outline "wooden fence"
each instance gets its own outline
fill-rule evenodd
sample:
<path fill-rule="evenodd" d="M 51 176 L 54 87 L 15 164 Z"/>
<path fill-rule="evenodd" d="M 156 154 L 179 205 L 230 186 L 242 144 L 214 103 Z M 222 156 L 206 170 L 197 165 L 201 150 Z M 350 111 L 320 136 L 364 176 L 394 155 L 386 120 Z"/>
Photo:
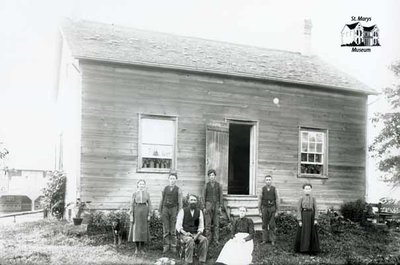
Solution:
<path fill-rule="evenodd" d="M 45 211 L 42 209 L 33 211 L 18 212 L 12 213 L 0 215 L 0 219 L 9 218 L 14 218 L 13 222 L 16 223 L 17 216 L 24 216 L 36 214 L 42 213 Z M 43 216 L 42 217 L 43 219 Z"/>

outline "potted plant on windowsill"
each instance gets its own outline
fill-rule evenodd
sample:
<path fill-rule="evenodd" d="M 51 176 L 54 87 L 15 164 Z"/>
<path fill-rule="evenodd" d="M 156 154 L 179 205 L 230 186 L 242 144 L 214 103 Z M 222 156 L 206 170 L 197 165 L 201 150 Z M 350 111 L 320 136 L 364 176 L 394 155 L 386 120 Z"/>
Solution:
<path fill-rule="evenodd" d="M 83 212 L 88 209 L 88 205 L 91 201 L 82 202 L 80 199 L 81 198 L 77 198 L 74 208 L 75 214 L 75 218 L 74 216 L 73 221 L 74 225 L 81 225 L 82 223 L 83 218 L 82 217 Z"/>

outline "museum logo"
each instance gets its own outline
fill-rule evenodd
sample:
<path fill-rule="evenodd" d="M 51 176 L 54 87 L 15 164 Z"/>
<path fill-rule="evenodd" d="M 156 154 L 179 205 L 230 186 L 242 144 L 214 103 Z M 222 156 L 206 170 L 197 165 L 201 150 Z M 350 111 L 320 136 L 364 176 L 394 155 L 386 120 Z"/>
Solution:
<path fill-rule="evenodd" d="M 351 52 L 371 52 L 373 47 L 381 46 L 379 36 L 379 29 L 376 24 L 369 26 L 366 25 L 371 24 L 373 18 L 369 17 L 360 16 L 356 17 L 352 16 L 351 18 L 352 24 L 345 24 L 341 32 L 341 46 L 344 47 L 348 46 L 351 47 Z"/>

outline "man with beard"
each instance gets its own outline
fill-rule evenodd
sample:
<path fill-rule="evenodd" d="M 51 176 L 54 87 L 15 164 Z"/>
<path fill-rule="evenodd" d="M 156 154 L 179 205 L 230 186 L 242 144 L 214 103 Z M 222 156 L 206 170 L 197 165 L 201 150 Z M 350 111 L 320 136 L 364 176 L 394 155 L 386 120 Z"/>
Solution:
<path fill-rule="evenodd" d="M 204 219 L 202 211 L 198 209 L 197 202 L 197 197 L 193 195 L 189 195 L 189 207 L 184 208 L 179 211 L 177 218 L 176 229 L 179 233 L 181 238 L 185 244 L 185 264 L 193 264 L 193 252 L 195 244 L 199 244 L 198 252 L 199 260 L 200 264 L 205 264 L 206 260 L 207 253 L 208 247 L 208 242 L 207 238 L 202 235 L 204 228 Z"/>

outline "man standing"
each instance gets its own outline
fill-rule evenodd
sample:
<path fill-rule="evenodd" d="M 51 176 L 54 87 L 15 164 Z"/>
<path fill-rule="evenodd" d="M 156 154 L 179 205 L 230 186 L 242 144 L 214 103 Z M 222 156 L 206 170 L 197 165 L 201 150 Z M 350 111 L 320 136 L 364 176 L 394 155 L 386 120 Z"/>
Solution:
<path fill-rule="evenodd" d="M 203 198 L 205 205 L 204 204 L 205 226 L 205 234 L 209 242 L 213 241 L 214 243 L 218 244 L 219 238 L 219 218 L 221 211 L 221 206 L 223 205 L 222 186 L 215 180 L 216 176 L 216 172 L 214 169 L 210 169 L 207 173 L 209 178 L 209 182 L 205 184 L 203 191 Z"/>
<path fill-rule="evenodd" d="M 197 197 L 193 195 L 189 195 L 189 207 L 184 208 L 179 211 L 177 219 L 176 228 L 185 244 L 185 264 L 193 264 L 193 256 L 194 244 L 199 244 L 198 255 L 200 264 L 205 264 L 206 260 L 207 253 L 208 247 L 208 242 L 207 238 L 202 235 L 204 228 L 204 220 L 202 211 L 197 207 Z"/>
<path fill-rule="evenodd" d="M 275 217 L 279 208 L 279 199 L 277 189 L 272 185 L 272 176 L 266 174 L 265 179 L 266 185 L 262 188 L 262 192 L 259 198 L 258 209 L 259 207 L 259 213 L 262 218 L 263 238 L 263 243 L 271 242 L 273 246 L 275 243 L 275 232 L 276 226 L 275 221 Z"/>
<path fill-rule="evenodd" d="M 163 225 L 163 253 L 166 253 L 170 248 L 173 253 L 176 253 L 176 244 L 177 246 L 176 237 L 176 232 L 175 228 L 176 224 L 176 218 L 178 210 L 182 208 L 182 193 L 180 188 L 176 184 L 177 177 L 177 173 L 171 172 L 168 177 L 169 181 L 169 185 L 165 187 L 162 193 L 159 210 L 161 214 L 161 217 Z"/>

